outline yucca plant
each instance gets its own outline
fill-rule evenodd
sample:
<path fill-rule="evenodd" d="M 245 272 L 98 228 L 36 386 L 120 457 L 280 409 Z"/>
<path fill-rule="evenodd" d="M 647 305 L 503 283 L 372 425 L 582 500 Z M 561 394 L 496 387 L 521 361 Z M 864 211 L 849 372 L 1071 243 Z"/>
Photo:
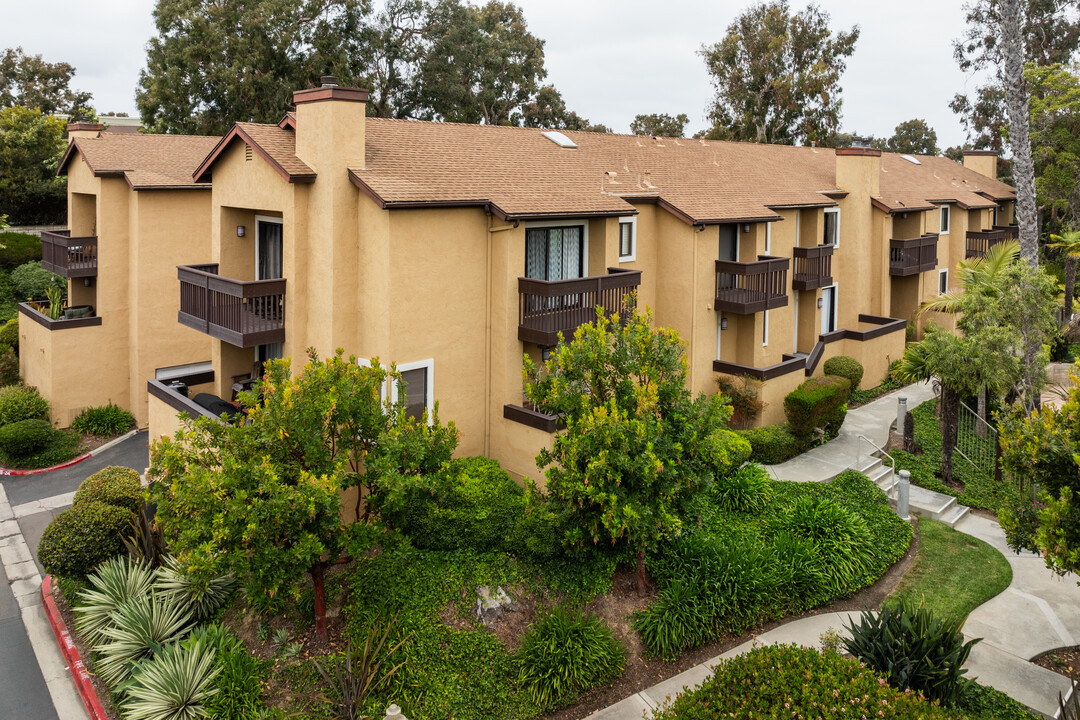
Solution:
<path fill-rule="evenodd" d="M 166 557 L 157 571 L 156 589 L 163 594 L 174 598 L 191 608 L 195 621 L 203 621 L 208 619 L 228 601 L 236 585 L 235 580 L 229 575 L 218 576 L 206 582 L 197 580 L 185 574 L 175 557 Z"/>
<path fill-rule="evenodd" d="M 879 613 L 864 612 L 859 622 L 845 628 L 851 637 L 844 642 L 847 651 L 885 677 L 892 686 L 899 690 L 922 691 L 928 699 L 940 701 L 944 705 L 955 705 L 962 689 L 962 675 L 967 672 L 963 667 L 973 647 L 980 639 L 974 639 L 965 643 L 961 628 L 964 620 L 945 621 L 938 618 L 924 605 L 905 600 L 885 605 Z"/>
<path fill-rule="evenodd" d="M 161 648 L 153 658 L 138 664 L 131 680 L 125 687 L 128 699 L 121 707 L 123 720 L 192 720 L 209 716 L 203 704 L 219 691 L 213 682 L 221 670 L 215 662 L 215 649 L 201 639 L 193 643 L 174 643 Z"/>
<path fill-rule="evenodd" d="M 328 672 L 317 660 L 313 661 L 318 672 L 333 694 L 333 702 L 342 720 L 358 720 L 361 706 L 370 694 L 383 685 L 403 666 L 403 661 L 383 673 L 382 668 L 386 658 L 393 655 L 410 636 L 404 637 L 384 653 L 388 638 L 397 619 L 396 615 L 383 627 L 380 621 L 373 622 L 366 637 L 364 647 L 360 653 L 354 655 L 354 645 L 351 640 L 341 661 L 332 667 L 332 672 Z"/>
<path fill-rule="evenodd" d="M 610 629 L 598 618 L 585 615 L 578 611 L 557 607 L 544 615 L 525 635 L 515 660 L 518 667 L 518 681 L 527 691 L 538 706 L 546 711 L 554 710 L 586 689 L 620 676 L 625 665 L 625 654 Z"/>
<path fill-rule="evenodd" d="M 97 665 L 97 672 L 109 686 L 115 688 L 120 682 L 128 677 L 133 664 L 140 660 L 151 657 L 160 652 L 167 643 L 180 639 L 191 623 L 191 614 L 175 596 L 153 592 L 148 596 L 135 597 L 122 604 L 110 617 L 111 625 L 102 629 L 102 641 L 93 648 L 102 655 L 102 660 Z"/>
<path fill-rule="evenodd" d="M 167 557 L 166 546 L 163 535 L 156 523 L 145 500 L 141 499 L 139 508 L 133 515 L 130 521 L 131 534 L 122 538 L 129 557 L 155 569 L 161 566 Z"/>
<path fill-rule="evenodd" d="M 149 596 L 154 579 L 153 570 L 122 555 L 101 563 L 95 572 L 88 576 L 88 581 L 92 587 L 79 593 L 79 605 L 73 608 L 76 618 L 76 629 L 89 644 L 94 645 L 102 641 L 104 629 L 112 625 L 112 615 L 126 602 L 134 598 Z"/>

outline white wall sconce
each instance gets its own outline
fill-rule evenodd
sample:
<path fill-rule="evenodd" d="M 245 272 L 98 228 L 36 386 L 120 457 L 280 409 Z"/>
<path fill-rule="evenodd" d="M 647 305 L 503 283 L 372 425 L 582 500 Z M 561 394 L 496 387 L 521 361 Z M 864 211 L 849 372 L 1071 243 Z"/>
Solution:
<path fill-rule="evenodd" d="M 823 308 L 823 298 L 819 297 L 818 299 L 817 297 L 817 306 L 819 309 Z"/>
<path fill-rule="evenodd" d="M 751 229 L 751 225 L 748 223 L 744 223 L 743 228 L 743 232 L 745 233 L 749 233 Z"/>
<path fill-rule="evenodd" d="M 236 228 L 237 237 L 245 237 L 246 233 L 246 227 L 242 225 L 238 225 Z"/>
<path fill-rule="evenodd" d="M 727 330 L 728 326 L 728 322 L 727 318 L 721 318 L 720 327 L 721 331 L 723 331 Z"/>

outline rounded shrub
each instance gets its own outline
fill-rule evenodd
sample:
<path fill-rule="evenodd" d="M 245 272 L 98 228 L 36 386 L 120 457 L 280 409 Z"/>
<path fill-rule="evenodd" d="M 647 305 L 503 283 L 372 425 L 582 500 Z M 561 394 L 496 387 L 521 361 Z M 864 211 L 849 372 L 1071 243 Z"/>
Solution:
<path fill-rule="evenodd" d="M 500 466 L 497 461 L 482 457 L 453 459 L 441 472 L 421 477 L 396 477 L 387 479 L 381 513 L 385 520 L 408 536 L 416 547 L 433 550 L 472 549 L 483 551 L 506 548 L 511 541 L 519 518 L 524 514 L 526 506 L 525 492 Z"/>
<path fill-rule="evenodd" d="M 620 676 L 625 664 L 625 654 L 610 629 L 598 618 L 586 616 L 578 612 L 557 607 L 544 615 L 523 635 L 521 647 L 515 657 L 520 685 L 524 687 L 538 707 L 546 711 L 554 710 L 589 688 Z"/>
<path fill-rule="evenodd" d="M 804 441 L 811 439 L 817 429 L 825 430 L 836 421 L 836 417 L 845 406 L 850 395 L 851 383 L 845 378 L 834 376 L 826 376 L 807 380 L 785 397 L 784 404 L 785 413 L 792 434 Z"/>
<path fill-rule="evenodd" d="M 10 457 L 21 458 L 34 454 L 46 446 L 55 431 L 52 426 L 47 420 L 37 419 L 28 419 L 0 426 L 0 453 Z"/>
<path fill-rule="evenodd" d="M 129 510 L 99 502 L 86 502 L 68 509 L 56 516 L 43 533 L 38 549 L 38 558 L 46 572 L 55 575 L 84 577 L 103 562 L 124 553 L 123 534 L 128 530 L 131 514 Z"/>
<path fill-rule="evenodd" d="M 704 459 L 708 464 L 717 478 L 725 477 L 743 465 L 750 457 L 752 453 L 752 446 L 746 438 L 731 430 L 719 428 L 710 433 L 705 439 L 701 451 Z"/>
<path fill-rule="evenodd" d="M 19 385 L 7 386 L 0 389 L 0 426 L 31 419 L 50 420 L 50 403 L 42 397 L 35 387 Z"/>
<path fill-rule="evenodd" d="M 135 423 L 134 416 L 129 412 L 110 402 L 106 405 L 84 409 L 80 414 L 73 419 L 71 427 L 79 432 L 102 436 L 115 436 L 130 430 Z"/>
<path fill-rule="evenodd" d="M 11 272 L 11 280 L 17 300 L 45 300 L 47 289 L 63 287 L 66 292 L 66 282 L 59 276 L 42 267 L 40 261 L 32 261 L 21 264 Z"/>
<path fill-rule="evenodd" d="M 750 464 L 726 476 L 718 476 L 714 484 L 712 492 L 717 505 L 723 509 L 732 512 L 755 514 L 763 510 L 769 500 L 769 491 L 772 481 L 767 471 L 759 465 Z"/>
<path fill-rule="evenodd" d="M 135 511 L 139 511 L 143 493 L 139 473 L 131 468 L 116 466 L 109 466 L 87 477 L 80 485 L 74 494 L 73 505 L 77 506 L 84 503 L 98 502 Z"/>
<path fill-rule="evenodd" d="M 16 317 L 6 322 L 0 329 L 0 348 L 7 347 L 17 350 L 19 342 L 19 329 L 18 318 Z"/>
<path fill-rule="evenodd" d="M 786 425 L 769 425 L 737 432 L 751 444 L 750 460 L 768 465 L 784 462 L 801 453 L 806 447 L 802 441 L 794 436 Z"/>
<path fill-rule="evenodd" d="M 823 367 L 824 375 L 829 376 L 836 376 L 846 378 L 850 383 L 850 392 L 857 391 L 864 373 L 864 369 L 861 363 L 849 356 L 841 355 L 830 358 L 826 360 Z"/>

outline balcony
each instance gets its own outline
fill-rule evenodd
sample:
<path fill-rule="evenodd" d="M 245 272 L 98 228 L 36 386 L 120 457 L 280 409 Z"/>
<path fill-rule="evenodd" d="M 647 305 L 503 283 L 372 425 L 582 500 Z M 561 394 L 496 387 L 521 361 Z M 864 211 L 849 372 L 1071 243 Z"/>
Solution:
<path fill-rule="evenodd" d="M 792 289 L 805 291 L 814 290 L 832 285 L 831 261 L 834 250 L 834 245 L 820 245 L 815 247 L 795 247 L 793 252 L 794 262 L 794 271 L 792 281 Z"/>
<path fill-rule="evenodd" d="M 1001 231 L 1005 233 L 1005 240 L 1015 240 L 1019 238 L 1019 229 L 1017 224 L 1013 224 L 1011 225 L 995 225 L 991 228 L 996 231 Z"/>
<path fill-rule="evenodd" d="M 553 281 L 519 278 L 519 340 L 543 346 L 557 346 L 559 332 L 568 339 L 579 326 L 595 321 L 597 307 L 601 307 L 606 315 L 617 313 L 624 316 L 627 306 L 625 297 L 640 285 L 641 272 L 609 268 L 607 275 Z"/>
<path fill-rule="evenodd" d="M 56 274 L 68 278 L 95 277 L 97 273 L 97 256 L 98 238 L 94 236 L 71 237 L 69 229 L 59 231 L 45 231 L 41 232 L 42 248 L 42 267 Z"/>
<path fill-rule="evenodd" d="M 903 277 L 917 274 L 935 269 L 937 265 L 937 250 L 938 234 L 932 233 L 917 238 L 905 239 L 890 239 L 890 275 L 896 277 Z"/>
<path fill-rule="evenodd" d="M 218 275 L 218 264 L 190 266 L 178 266 L 178 277 L 180 281 L 180 310 L 177 317 L 180 323 L 241 348 L 246 348 L 285 341 L 285 299 L 286 279 L 242 281 Z"/>
<path fill-rule="evenodd" d="M 790 260 L 786 258 L 760 256 L 756 262 L 716 261 L 716 291 L 715 310 L 731 312 L 737 314 L 750 314 L 787 305 L 787 276 Z"/>
<path fill-rule="evenodd" d="M 1009 239 L 1009 232 L 1004 228 L 976 231 L 968 231 L 966 237 L 966 249 L 965 258 L 968 259 L 984 257 L 992 247 Z"/>

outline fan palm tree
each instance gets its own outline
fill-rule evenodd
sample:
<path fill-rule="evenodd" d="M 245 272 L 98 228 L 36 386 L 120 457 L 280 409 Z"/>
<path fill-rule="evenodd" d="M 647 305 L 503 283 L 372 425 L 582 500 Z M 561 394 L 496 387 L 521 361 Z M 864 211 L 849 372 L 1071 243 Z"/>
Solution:
<path fill-rule="evenodd" d="M 1048 246 L 1065 250 L 1065 284 L 1064 307 L 1066 318 L 1071 317 L 1072 313 L 1076 275 L 1076 260 L 1080 255 L 1080 231 L 1072 230 L 1058 235 L 1052 234 L 1050 238 L 1052 242 Z"/>
<path fill-rule="evenodd" d="M 999 279 L 1004 269 L 1014 263 L 1020 255 L 1020 247 L 1017 241 L 1010 240 L 995 245 L 982 257 L 960 261 L 957 266 L 957 272 L 960 288 L 957 292 L 945 293 L 922 304 L 918 312 L 919 316 L 930 311 L 949 313 L 959 312 L 963 295 L 970 292 L 983 292 L 996 296 L 1000 290 Z"/>

